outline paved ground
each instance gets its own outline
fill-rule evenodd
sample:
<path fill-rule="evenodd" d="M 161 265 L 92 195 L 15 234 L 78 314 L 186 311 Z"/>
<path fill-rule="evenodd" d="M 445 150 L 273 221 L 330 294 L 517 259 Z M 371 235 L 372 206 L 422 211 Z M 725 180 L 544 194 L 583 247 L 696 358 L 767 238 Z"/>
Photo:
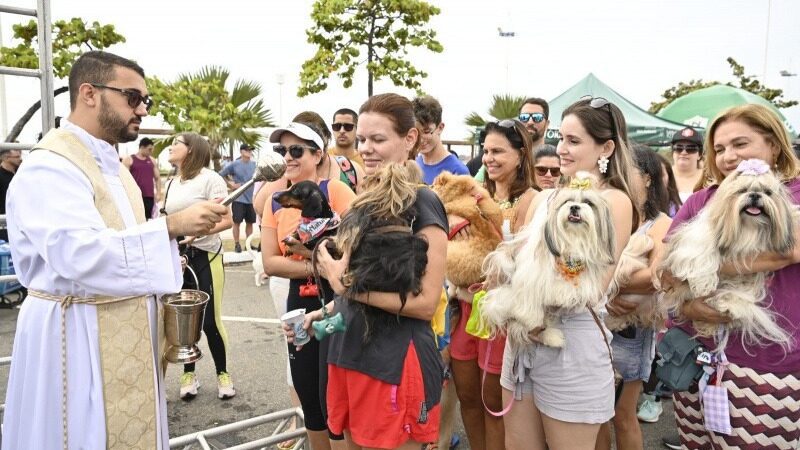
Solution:
<path fill-rule="evenodd" d="M 252 417 L 290 407 L 285 380 L 286 362 L 284 342 L 278 328 L 275 311 L 266 286 L 255 287 L 250 264 L 227 265 L 223 315 L 229 338 L 228 368 L 234 380 L 238 393 L 236 397 L 227 401 L 217 400 L 213 363 L 203 340 L 200 347 L 206 356 L 197 365 L 197 372 L 202 385 L 199 396 L 191 402 L 183 402 L 178 397 L 179 376 L 182 371 L 179 367 L 171 366 L 167 373 L 168 400 L 170 435 L 174 437 L 195 431 Z M 646 449 L 662 448 L 659 441 L 672 429 L 671 406 L 668 401 L 660 423 L 643 425 Z M 0 356 L 8 356 L 11 352 L 18 310 L 0 309 Z M 246 431 L 222 436 L 211 444 L 230 446 L 269 435 L 273 427 L 266 425 Z M 9 367 L 0 367 L 0 401 L 4 401 Z M 461 449 L 469 449 L 460 422 L 458 430 L 462 437 Z"/>

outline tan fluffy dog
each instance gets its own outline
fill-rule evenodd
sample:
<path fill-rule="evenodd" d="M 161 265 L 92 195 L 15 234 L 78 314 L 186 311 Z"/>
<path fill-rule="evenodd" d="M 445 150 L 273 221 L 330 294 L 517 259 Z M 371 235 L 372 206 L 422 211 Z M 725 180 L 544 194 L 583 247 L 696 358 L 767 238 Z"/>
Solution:
<path fill-rule="evenodd" d="M 500 210 L 487 191 L 480 186 L 472 177 L 465 175 L 458 176 L 444 171 L 434 181 L 432 188 L 440 198 L 445 207 L 452 231 L 466 220 L 469 224 L 469 238 L 453 240 L 448 243 L 447 258 L 447 279 L 455 286 L 465 288 L 482 280 L 482 266 L 485 256 L 495 249 L 502 240 L 501 230 L 503 218 Z"/>

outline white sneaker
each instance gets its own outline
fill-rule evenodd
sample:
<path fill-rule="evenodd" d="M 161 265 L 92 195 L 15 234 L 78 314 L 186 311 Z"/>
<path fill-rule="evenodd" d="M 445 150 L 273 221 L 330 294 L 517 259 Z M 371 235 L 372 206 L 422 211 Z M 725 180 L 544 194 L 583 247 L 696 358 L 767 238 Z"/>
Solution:
<path fill-rule="evenodd" d="M 183 400 L 191 400 L 197 395 L 200 384 L 196 377 L 195 372 L 186 372 L 181 376 L 180 380 L 181 384 L 180 389 L 180 398 Z"/>
<path fill-rule="evenodd" d="M 234 397 L 236 394 L 230 375 L 226 372 L 221 372 L 218 376 L 218 399 L 228 399 Z"/>
<path fill-rule="evenodd" d="M 637 416 L 640 421 L 648 423 L 654 423 L 658 422 L 659 418 L 663 411 L 662 403 L 655 401 L 654 395 L 644 395 L 644 400 L 639 407 L 637 412 Z"/>

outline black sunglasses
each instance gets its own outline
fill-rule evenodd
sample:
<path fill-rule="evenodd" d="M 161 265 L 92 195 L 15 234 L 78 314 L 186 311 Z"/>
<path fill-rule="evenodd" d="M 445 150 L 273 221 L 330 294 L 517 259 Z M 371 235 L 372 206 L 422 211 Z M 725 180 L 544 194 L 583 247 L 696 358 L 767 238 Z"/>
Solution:
<path fill-rule="evenodd" d="M 700 152 L 700 147 L 696 145 L 692 144 L 687 145 L 681 144 L 674 144 L 671 151 L 680 153 L 685 151 L 688 154 L 694 154 Z"/>
<path fill-rule="evenodd" d="M 144 96 L 138 91 L 130 89 L 123 89 L 100 84 L 90 83 L 93 87 L 112 90 L 113 91 L 118 92 L 126 96 L 128 105 L 135 110 L 140 104 L 144 104 L 147 112 L 149 112 L 153 104 L 153 99 L 149 96 Z"/>
<path fill-rule="evenodd" d="M 350 132 L 354 130 L 355 124 L 349 123 L 334 123 L 330 126 L 334 132 L 339 132 L 343 127 L 346 132 Z"/>
<path fill-rule="evenodd" d="M 280 144 L 274 146 L 273 149 L 275 152 L 282 156 L 286 155 L 288 150 L 289 155 L 294 159 L 298 159 L 302 158 L 306 149 L 307 149 L 313 152 L 317 150 L 316 148 L 311 146 L 305 145 L 295 144 L 287 146 Z"/>
<path fill-rule="evenodd" d="M 538 176 L 545 176 L 549 171 L 550 176 L 557 177 L 561 177 L 561 169 L 558 167 L 553 167 L 535 166 L 535 171 Z"/>
<path fill-rule="evenodd" d="M 533 120 L 534 123 L 540 123 L 546 119 L 543 113 L 540 113 L 520 113 L 518 117 L 519 121 L 524 123 L 530 121 L 528 120 Z"/>
<path fill-rule="evenodd" d="M 589 100 L 589 106 L 596 109 L 607 107 L 613 129 L 611 139 L 616 139 L 618 136 L 617 128 L 618 129 L 617 125 L 611 106 L 611 102 L 606 99 L 602 97 L 592 97 L 590 94 L 579 99 L 581 101 Z"/>

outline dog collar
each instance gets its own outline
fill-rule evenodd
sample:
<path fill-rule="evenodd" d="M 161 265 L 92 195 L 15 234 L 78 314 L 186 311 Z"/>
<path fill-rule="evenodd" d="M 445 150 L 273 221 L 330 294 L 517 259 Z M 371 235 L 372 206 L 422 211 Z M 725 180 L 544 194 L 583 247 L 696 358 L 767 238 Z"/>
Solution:
<path fill-rule="evenodd" d="M 556 262 L 556 266 L 558 270 L 562 277 L 568 280 L 574 280 L 579 277 L 584 270 L 585 266 L 584 262 L 579 260 L 573 259 L 570 257 L 565 258 L 558 258 Z"/>

